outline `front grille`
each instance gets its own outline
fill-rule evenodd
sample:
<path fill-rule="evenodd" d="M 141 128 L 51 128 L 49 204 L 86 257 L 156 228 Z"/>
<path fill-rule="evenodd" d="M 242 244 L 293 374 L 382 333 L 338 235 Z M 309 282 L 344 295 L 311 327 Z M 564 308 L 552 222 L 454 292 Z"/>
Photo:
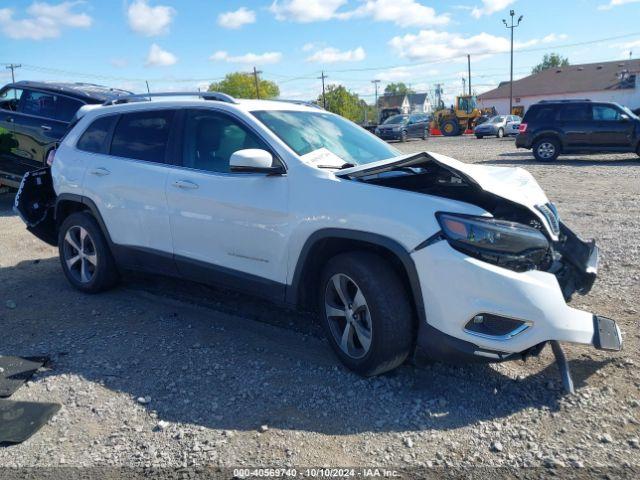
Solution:
<path fill-rule="evenodd" d="M 535 206 L 542 214 L 545 218 L 554 235 L 558 235 L 560 231 L 559 219 L 556 207 L 553 203 L 547 203 L 547 204 Z"/>

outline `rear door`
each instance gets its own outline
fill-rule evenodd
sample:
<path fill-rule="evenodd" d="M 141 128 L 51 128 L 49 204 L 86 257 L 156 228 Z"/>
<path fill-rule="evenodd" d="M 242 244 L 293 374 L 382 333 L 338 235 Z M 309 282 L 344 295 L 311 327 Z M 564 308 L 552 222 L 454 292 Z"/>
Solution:
<path fill-rule="evenodd" d="M 200 281 L 219 283 L 252 290 L 267 297 L 277 297 L 283 293 L 282 288 L 286 281 L 287 267 L 286 234 L 289 228 L 288 205 L 288 177 L 284 175 L 273 176 L 255 173 L 232 173 L 229 168 L 229 160 L 232 154 L 240 149 L 257 148 L 271 151 L 270 147 L 248 124 L 228 113 L 212 109 L 191 109 L 185 113 L 182 141 L 182 165 L 172 169 L 167 181 L 167 194 L 176 260 L 181 275 Z"/>
<path fill-rule="evenodd" d="M 27 170 L 43 167 L 48 152 L 64 135 L 73 116 L 83 102 L 73 98 L 55 93 L 25 89 L 21 98 L 14 122 L 15 136 L 17 142 L 16 153 Z"/>
<path fill-rule="evenodd" d="M 113 118 L 99 117 L 79 140 L 77 146 L 82 153 L 86 169 L 83 185 L 83 194 L 95 203 L 104 221 L 120 261 L 133 267 L 170 274 L 176 272 L 172 256 L 172 243 L 165 189 L 165 183 L 169 171 L 168 164 L 171 160 L 170 134 L 177 111 L 170 109 L 154 109 L 143 111 L 127 112 Z M 101 138 L 106 138 L 106 144 L 101 143 Z"/>
<path fill-rule="evenodd" d="M 593 104 L 592 108 L 594 124 L 592 140 L 593 147 L 612 148 L 622 148 L 627 147 L 631 148 L 631 144 L 634 132 L 634 122 L 622 117 L 623 112 L 614 106 L 605 104 Z"/>
<path fill-rule="evenodd" d="M 591 103 L 570 103 L 562 104 L 558 109 L 557 125 L 563 133 L 564 131 L 564 146 L 569 148 L 578 149 L 590 147 L 592 143 L 591 137 L 594 129 L 594 124 L 592 116 Z"/>

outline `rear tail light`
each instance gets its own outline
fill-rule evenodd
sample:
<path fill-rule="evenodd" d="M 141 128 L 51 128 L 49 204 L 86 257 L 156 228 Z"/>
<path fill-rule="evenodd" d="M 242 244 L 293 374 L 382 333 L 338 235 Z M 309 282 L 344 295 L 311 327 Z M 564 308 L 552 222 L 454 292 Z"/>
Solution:
<path fill-rule="evenodd" d="M 51 167 L 55 159 L 56 148 L 49 151 L 49 152 L 46 159 L 46 164 Z"/>
<path fill-rule="evenodd" d="M 527 124 L 525 123 L 521 123 L 518 127 L 519 134 L 520 133 L 522 133 L 526 132 L 527 128 Z"/>

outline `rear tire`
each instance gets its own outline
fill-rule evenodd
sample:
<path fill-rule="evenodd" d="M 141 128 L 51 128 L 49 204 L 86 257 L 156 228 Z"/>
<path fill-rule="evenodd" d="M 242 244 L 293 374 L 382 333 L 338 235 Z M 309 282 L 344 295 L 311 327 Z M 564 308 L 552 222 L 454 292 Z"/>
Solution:
<path fill-rule="evenodd" d="M 503 138 L 504 136 L 504 130 L 503 128 L 499 128 L 496 135 L 497 138 Z"/>
<path fill-rule="evenodd" d="M 452 120 L 448 120 L 443 123 L 441 129 L 440 128 L 441 132 L 444 136 L 455 136 L 459 135 L 459 127 L 458 123 Z"/>
<path fill-rule="evenodd" d="M 403 130 L 401 133 L 400 138 L 400 142 L 406 142 L 408 138 L 407 133 L 407 131 Z"/>
<path fill-rule="evenodd" d="M 536 160 L 543 162 L 550 162 L 556 160 L 560 152 L 560 145 L 558 141 L 553 138 L 547 137 L 536 141 L 533 146 L 533 154 Z"/>
<path fill-rule="evenodd" d="M 427 140 L 429 133 L 428 128 L 425 128 L 423 131 L 421 138 L 423 140 Z"/>
<path fill-rule="evenodd" d="M 64 220 L 60 228 L 58 238 L 58 244 L 60 259 L 63 271 L 70 284 L 78 290 L 88 293 L 96 293 L 110 289 L 117 284 L 119 277 L 116 265 L 106 240 L 96 220 L 87 212 L 80 212 L 72 214 Z"/>
<path fill-rule="evenodd" d="M 476 138 L 479 139 L 483 139 L 483 135 L 476 135 Z"/>
<path fill-rule="evenodd" d="M 329 260 L 321 275 L 319 298 L 319 304 L 322 322 L 329 342 L 342 363 L 348 368 L 361 375 L 368 376 L 377 375 L 393 369 L 402 364 L 412 350 L 415 338 L 413 313 L 408 294 L 396 271 L 382 257 L 366 252 L 353 252 L 338 255 Z"/>

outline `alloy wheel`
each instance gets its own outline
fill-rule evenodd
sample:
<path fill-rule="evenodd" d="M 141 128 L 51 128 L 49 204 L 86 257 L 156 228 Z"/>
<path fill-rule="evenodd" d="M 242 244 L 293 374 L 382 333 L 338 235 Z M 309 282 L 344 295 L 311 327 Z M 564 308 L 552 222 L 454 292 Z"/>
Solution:
<path fill-rule="evenodd" d="M 554 156 L 556 148 L 554 144 L 550 142 L 542 142 L 538 147 L 537 152 L 540 157 L 546 159 L 552 158 Z"/>
<path fill-rule="evenodd" d="M 67 230 L 64 238 L 63 253 L 63 259 L 70 274 L 77 282 L 84 284 L 89 283 L 93 278 L 96 273 L 97 267 L 97 255 L 94 243 L 91 237 L 86 229 L 80 226 L 73 226 Z"/>
<path fill-rule="evenodd" d="M 327 283 L 325 291 L 325 314 L 333 337 L 340 348 L 345 354 L 354 359 L 364 358 L 371 347 L 372 333 L 372 324 L 370 310 L 362 291 L 353 279 L 343 274 L 339 273 L 332 276 Z"/>

